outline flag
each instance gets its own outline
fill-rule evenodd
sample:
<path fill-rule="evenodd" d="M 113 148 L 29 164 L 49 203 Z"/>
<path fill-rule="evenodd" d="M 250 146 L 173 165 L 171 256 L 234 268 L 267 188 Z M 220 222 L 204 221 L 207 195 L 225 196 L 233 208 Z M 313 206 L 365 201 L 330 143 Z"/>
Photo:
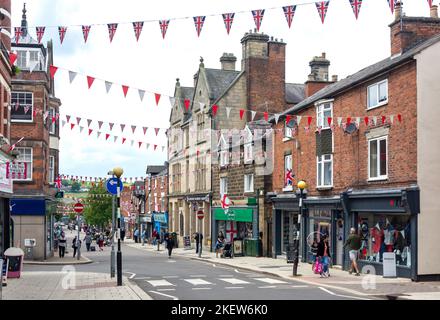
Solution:
<path fill-rule="evenodd" d="M 215 117 L 217 113 L 218 109 L 218 106 L 217 105 L 213 105 L 212 107 L 212 111 L 213 117 Z"/>
<path fill-rule="evenodd" d="M 121 132 L 123 132 L 125 128 L 125 124 L 120 124 L 121 130 Z"/>
<path fill-rule="evenodd" d="M 14 144 L 10 147 L 9 152 L 13 151 L 16 147 L 16 145 L 17 145 L 25 138 L 23 137 L 20 139 Z"/>
<path fill-rule="evenodd" d="M 115 144 L 118 138 L 118 136 L 114 136 L 114 142 Z"/>
<path fill-rule="evenodd" d="M 281 114 L 275 114 L 274 116 L 276 124 L 278 124 L 279 119 L 280 115 Z"/>
<path fill-rule="evenodd" d="M 294 174 L 292 173 L 292 169 L 288 169 L 287 171 L 286 169 L 285 178 L 285 186 L 293 186 L 293 185 L 294 179 L 293 181 Z"/>
<path fill-rule="evenodd" d="M 108 94 L 112 86 L 112 83 L 107 81 L 105 81 L 106 91 Z"/>
<path fill-rule="evenodd" d="M 57 178 L 55 181 L 56 188 L 61 189 L 61 179 L 59 174 Z"/>
<path fill-rule="evenodd" d="M 110 43 L 111 43 L 116 32 L 118 25 L 117 23 L 111 23 L 113 24 L 108 24 L 108 28 Z"/>
<path fill-rule="evenodd" d="M 142 102 L 144 98 L 145 92 L 144 90 L 138 89 L 139 96 L 141 101 Z"/>
<path fill-rule="evenodd" d="M 394 13 L 394 9 L 397 2 L 397 0 L 387 0 L 391 11 L 392 13 L 393 15 Z"/>
<path fill-rule="evenodd" d="M 77 123 L 79 125 L 81 121 L 81 118 L 80 117 L 76 117 Z"/>
<path fill-rule="evenodd" d="M 240 115 L 240 119 L 243 120 L 243 118 L 245 111 L 244 109 L 240 109 L 239 113 Z"/>
<path fill-rule="evenodd" d="M 169 24 L 170 20 L 160 20 L 159 23 L 161 31 L 161 33 L 164 40 Z"/>
<path fill-rule="evenodd" d="M 90 137 L 91 133 L 92 135 L 93 129 L 89 129 L 88 132 L 89 132 L 88 134 Z"/>
<path fill-rule="evenodd" d="M 67 72 L 69 73 L 69 79 L 70 83 L 72 83 L 76 77 L 77 75 L 77 73 L 72 71 Z"/>
<path fill-rule="evenodd" d="M 362 2 L 362 0 L 349 0 L 355 16 L 357 20 L 361 8 Z"/>
<path fill-rule="evenodd" d="M 91 27 L 90 25 L 84 25 L 83 24 L 82 29 L 84 40 L 84 42 L 87 43 L 88 38 Z"/>
<path fill-rule="evenodd" d="M 15 35 L 16 43 L 18 44 L 20 38 L 22 34 L 22 30 L 21 27 L 15 27 Z"/>
<path fill-rule="evenodd" d="M 205 16 L 200 16 L 196 17 L 193 17 L 198 37 L 199 37 L 205 20 Z"/>
<path fill-rule="evenodd" d="M 38 43 L 41 43 L 41 41 L 44 35 L 45 31 L 45 27 L 36 27 L 36 31 Z"/>
<path fill-rule="evenodd" d="M 129 89 L 129 87 L 125 85 L 122 85 L 123 93 L 124 93 L 124 97 L 126 97 Z"/>
<path fill-rule="evenodd" d="M 87 75 L 88 88 L 90 89 L 95 79 L 94 77 L 88 76 Z"/>
<path fill-rule="evenodd" d="M 145 136 L 148 129 L 148 127 L 143 127 L 143 132 Z"/>
<path fill-rule="evenodd" d="M 81 134 L 83 130 L 84 128 L 85 127 L 80 126 L 80 132 Z"/>
<path fill-rule="evenodd" d="M 203 111 L 205 107 L 205 104 L 200 102 L 199 101 L 200 110 Z"/>
<path fill-rule="evenodd" d="M 90 127 L 90 125 L 92 122 L 92 120 L 91 119 L 87 119 L 88 127 Z"/>
<path fill-rule="evenodd" d="M 268 121 L 268 112 L 264 112 L 264 118 L 267 123 Z"/>
<path fill-rule="evenodd" d="M 265 10 L 263 9 L 261 10 L 252 10 L 252 14 L 256 27 L 258 33 L 261 26 Z"/>
<path fill-rule="evenodd" d="M 98 121 L 99 129 L 100 130 L 103 124 L 103 121 Z"/>
<path fill-rule="evenodd" d="M 132 148 L 134 144 L 134 140 L 129 141 L 131 142 L 131 143 Z"/>
<path fill-rule="evenodd" d="M 138 142 L 139 148 L 141 148 L 143 142 L 138 141 L 140 142 Z"/>
<path fill-rule="evenodd" d="M 54 78 L 56 71 L 57 73 L 58 67 L 51 65 L 49 69 L 50 69 L 50 72 L 51 78 Z"/>
<path fill-rule="evenodd" d="M 369 124 L 369 118 L 370 117 L 366 116 L 364 118 L 365 125 L 368 126 Z"/>
<path fill-rule="evenodd" d="M 135 34 L 136 40 L 138 41 L 141 34 L 143 28 L 144 22 L 133 22 L 133 26 Z"/>
<path fill-rule="evenodd" d="M 283 8 L 284 14 L 286 18 L 288 25 L 289 29 L 291 26 L 291 25 L 296 9 L 296 5 L 292 5 L 290 6 L 284 6 Z"/>
<path fill-rule="evenodd" d="M 101 132 L 97 132 L 97 136 L 98 140 L 101 134 Z"/>
<path fill-rule="evenodd" d="M 155 129 L 156 137 L 158 135 L 160 128 L 155 128 L 154 131 Z"/>
<path fill-rule="evenodd" d="M 312 121 L 312 117 L 310 116 L 308 116 L 308 126 L 310 127 Z"/>
<path fill-rule="evenodd" d="M 68 122 L 69 124 L 71 116 L 70 115 L 66 115 L 67 124 Z"/>
<path fill-rule="evenodd" d="M 161 96 L 161 94 L 156 93 L 154 94 L 155 96 L 156 106 L 158 106 Z"/>
<path fill-rule="evenodd" d="M 110 134 L 106 134 L 105 137 L 106 135 L 106 139 L 107 141 L 110 136 Z"/>
<path fill-rule="evenodd" d="M 136 130 L 136 126 L 134 125 L 131 126 L 131 127 L 133 134 L 134 134 Z"/>
<path fill-rule="evenodd" d="M 401 122 L 402 122 L 402 116 L 403 115 L 399 114 L 396 116 L 398 117 L 398 121 Z"/>
<path fill-rule="evenodd" d="M 75 125 L 74 123 L 71 123 L 71 129 L 72 131 Z"/>
<path fill-rule="evenodd" d="M 189 110 L 190 102 L 190 100 L 189 99 L 185 99 L 184 102 L 185 107 L 187 111 Z"/>
<path fill-rule="evenodd" d="M 256 111 L 251 111 L 251 121 L 254 121 L 254 119 L 256 115 Z"/>
<path fill-rule="evenodd" d="M 302 116 L 297 116 L 297 125 L 299 126 L 302 119 Z"/>
<path fill-rule="evenodd" d="M 14 65 L 14 64 L 17 59 L 18 55 L 12 52 L 10 52 L 9 55 L 10 64 L 13 65 Z"/>
<path fill-rule="evenodd" d="M 60 41 L 61 44 L 63 44 L 64 38 L 67 31 L 67 27 L 65 27 L 59 26 L 58 29 Z"/>
<path fill-rule="evenodd" d="M 155 152 L 158 146 L 156 145 L 154 145 L 154 150 Z"/>
<path fill-rule="evenodd" d="M 316 6 L 322 22 L 323 25 L 329 5 L 330 1 L 320 1 L 315 3 Z"/>
<path fill-rule="evenodd" d="M 236 13 L 225 13 L 227 14 L 222 14 L 225 25 L 227 32 L 228 36 L 230 32 L 230 31 L 233 21 L 235 14 Z"/>
<path fill-rule="evenodd" d="M 173 97 L 171 97 L 169 98 L 171 106 L 174 107 L 176 99 Z"/>
<path fill-rule="evenodd" d="M 114 124 L 115 123 L 109 123 L 110 132 L 111 131 L 112 131 Z"/>

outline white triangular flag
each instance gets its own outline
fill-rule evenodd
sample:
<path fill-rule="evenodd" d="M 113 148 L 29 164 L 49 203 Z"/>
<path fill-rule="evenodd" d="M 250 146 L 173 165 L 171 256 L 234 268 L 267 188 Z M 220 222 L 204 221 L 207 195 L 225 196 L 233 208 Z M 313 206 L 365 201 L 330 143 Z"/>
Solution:
<path fill-rule="evenodd" d="M 131 140 L 131 146 L 135 145 L 134 144 L 134 140 Z"/>
<path fill-rule="evenodd" d="M 173 97 L 168 98 L 170 99 L 170 103 L 172 107 L 174 107 L 176 99 Z"/>
<path fill-rule="evenodd" d="M 112 83 L 107 81 L 105 81 L 106 91 L 108 94 L 112 86 Z"/>
<path fill-rule="evenodd" d="M 299 126 L 302 119 L 302 116 L 297 116 L 297 125 Z"/>
<path fill-rule="evenodd" d="M 277 125 L 279 120 L 280 115 L 278 114 L 273 115 L 275 116 L 275 121 Z"/>
<path fill-rule="evenodd" d="M 146 149 L 148 150 L 150 146 L 150 144 L 148 142 L 146 145 Z"/>
<path fill-rule="evenodd" d="M 62 120 L 62 126 L 63 128 L 66 124 L 66 121 L 64 120 Z"/>
<path fill-rule="evenodd" d="M 377 116 L 374 116 L 372 117 L 373 123 L 376 127 L 377 123 Z"/>
<path fill-rule="evenodd" d="M 97 136 L 98 140 L 101 134 L 101 132 L 97 132 Z"/>
<path fill-rule="evenodd" d="M 337 120 L 338 126 L 340 127 L 342 123 L 342 117 L 338 117 Z"/>
<path fill-rule="evenodd" d="M 118 138 L 118 136 L 114 136 L 114 142 L 116 142 Z"/>
<path fill-rule="evenodd" d="M 227 117 L 229 120 L 231 109 L 231 107 L 227 107 L 225 108 L 226 110 Z"/>
<path fill-rule="evenodd" d="M 254 119 L 256 115 L 256 111 L 251 111 L 251 121 L 254 121 Z"/>
<path fill-rule="evenodd" d="M 360 117 L 356 117 L 355 120 L 355 122 L 358 129 L 360 125 Z"/>
<path fill-rule="evenodd" d="M 199 102 L 200 107 L 201 111 L 203 111 L 206 105 L 203 103 Z"/>
<path fill-rule="evenodd" d="M 394 115 L 390 115 L 390 123 L 393 124 L 394 122 Z"/>
<path fill-rule="evenodd" d="M 39 62 L 37 61 L 31 61 L 29 65 L 30 73 L 32 73 L 35 69 Z"/>
<path fill-rule="evenodd" d="M 140 100 L 143 101 L 145 93 L 145 91 L 140 89 L 138 89 Z"/>
<path fill-rule="evenodd" d="M 81 134 L 83 130 L 84 128 L 85 127 L 80 126 L 80 132 Z"/>
<path fill-rule="evenodd" d="M 165 148 L 165 146 L 162 146 L 162 152 L 164 152 Z"/>
<path fill-rule="evenodd" d="M 70 83 L 72 83 L 76 77 L 77 75 L 77 73 L 72 71 L 69 71 L 69 79 Z"/>

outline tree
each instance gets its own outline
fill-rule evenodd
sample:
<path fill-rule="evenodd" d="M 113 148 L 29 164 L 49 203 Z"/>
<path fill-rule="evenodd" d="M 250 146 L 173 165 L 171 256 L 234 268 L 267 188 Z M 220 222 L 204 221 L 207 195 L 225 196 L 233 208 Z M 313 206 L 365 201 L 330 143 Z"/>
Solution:
<path fill-rule="evenodd" d="M 69 180 L 64 180 L 66 179 L 62 180 L 62 186 L 66 187 L 71 185 L 71 181 Z"/>
<path fill-rule="evenodd" d="M 80 192 L 81 186 L 81 184 L 77 182 L 75 182 L 72 184 L 71 191 L 72 192 L 76 193 Z"/>
<path fill-rule="evenodd" d="M 95 197 L 95 195 L 99 195 L 106 194 L 106 191 L 104 187 L 98 185 L 91 188 L 86 199 L 86 201 L 84 213 L 84 217 L 87 224 L 99 226 L 103 226 L 110 222 L 112 218 L 112 202 L 110 197 Z"/>

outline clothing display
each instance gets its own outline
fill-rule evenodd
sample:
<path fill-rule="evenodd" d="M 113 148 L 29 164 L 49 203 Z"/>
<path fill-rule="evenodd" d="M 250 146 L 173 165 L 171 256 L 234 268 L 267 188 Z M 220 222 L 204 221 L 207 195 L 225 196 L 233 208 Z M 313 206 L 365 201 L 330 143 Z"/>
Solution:
<path fill-rule="evenodd" d="M 373 252 L 376 253 L 380 252 L 383 241 L 384 234 L 383 230 L 378 229 L 376 225 L 375 227 L 371 229 L 371 234 L 373 246 Z"/>

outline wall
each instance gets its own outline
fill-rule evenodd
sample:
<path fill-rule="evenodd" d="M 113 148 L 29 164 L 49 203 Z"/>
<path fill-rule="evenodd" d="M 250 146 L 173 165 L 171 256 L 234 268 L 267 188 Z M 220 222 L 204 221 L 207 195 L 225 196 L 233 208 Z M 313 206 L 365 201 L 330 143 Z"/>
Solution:
<path fill-rule="evenodd" d="M 20 248 L 24 250 L 24 239 L 36 239 L 36 246 L 33 253 L 35 260 L 42 260 L 44 257 L 44 252 L 46 245 L 46 235 L 45 220 L 45 216 L 13 216 L 12 218 L 14 222 L 14 246 Z"/>

